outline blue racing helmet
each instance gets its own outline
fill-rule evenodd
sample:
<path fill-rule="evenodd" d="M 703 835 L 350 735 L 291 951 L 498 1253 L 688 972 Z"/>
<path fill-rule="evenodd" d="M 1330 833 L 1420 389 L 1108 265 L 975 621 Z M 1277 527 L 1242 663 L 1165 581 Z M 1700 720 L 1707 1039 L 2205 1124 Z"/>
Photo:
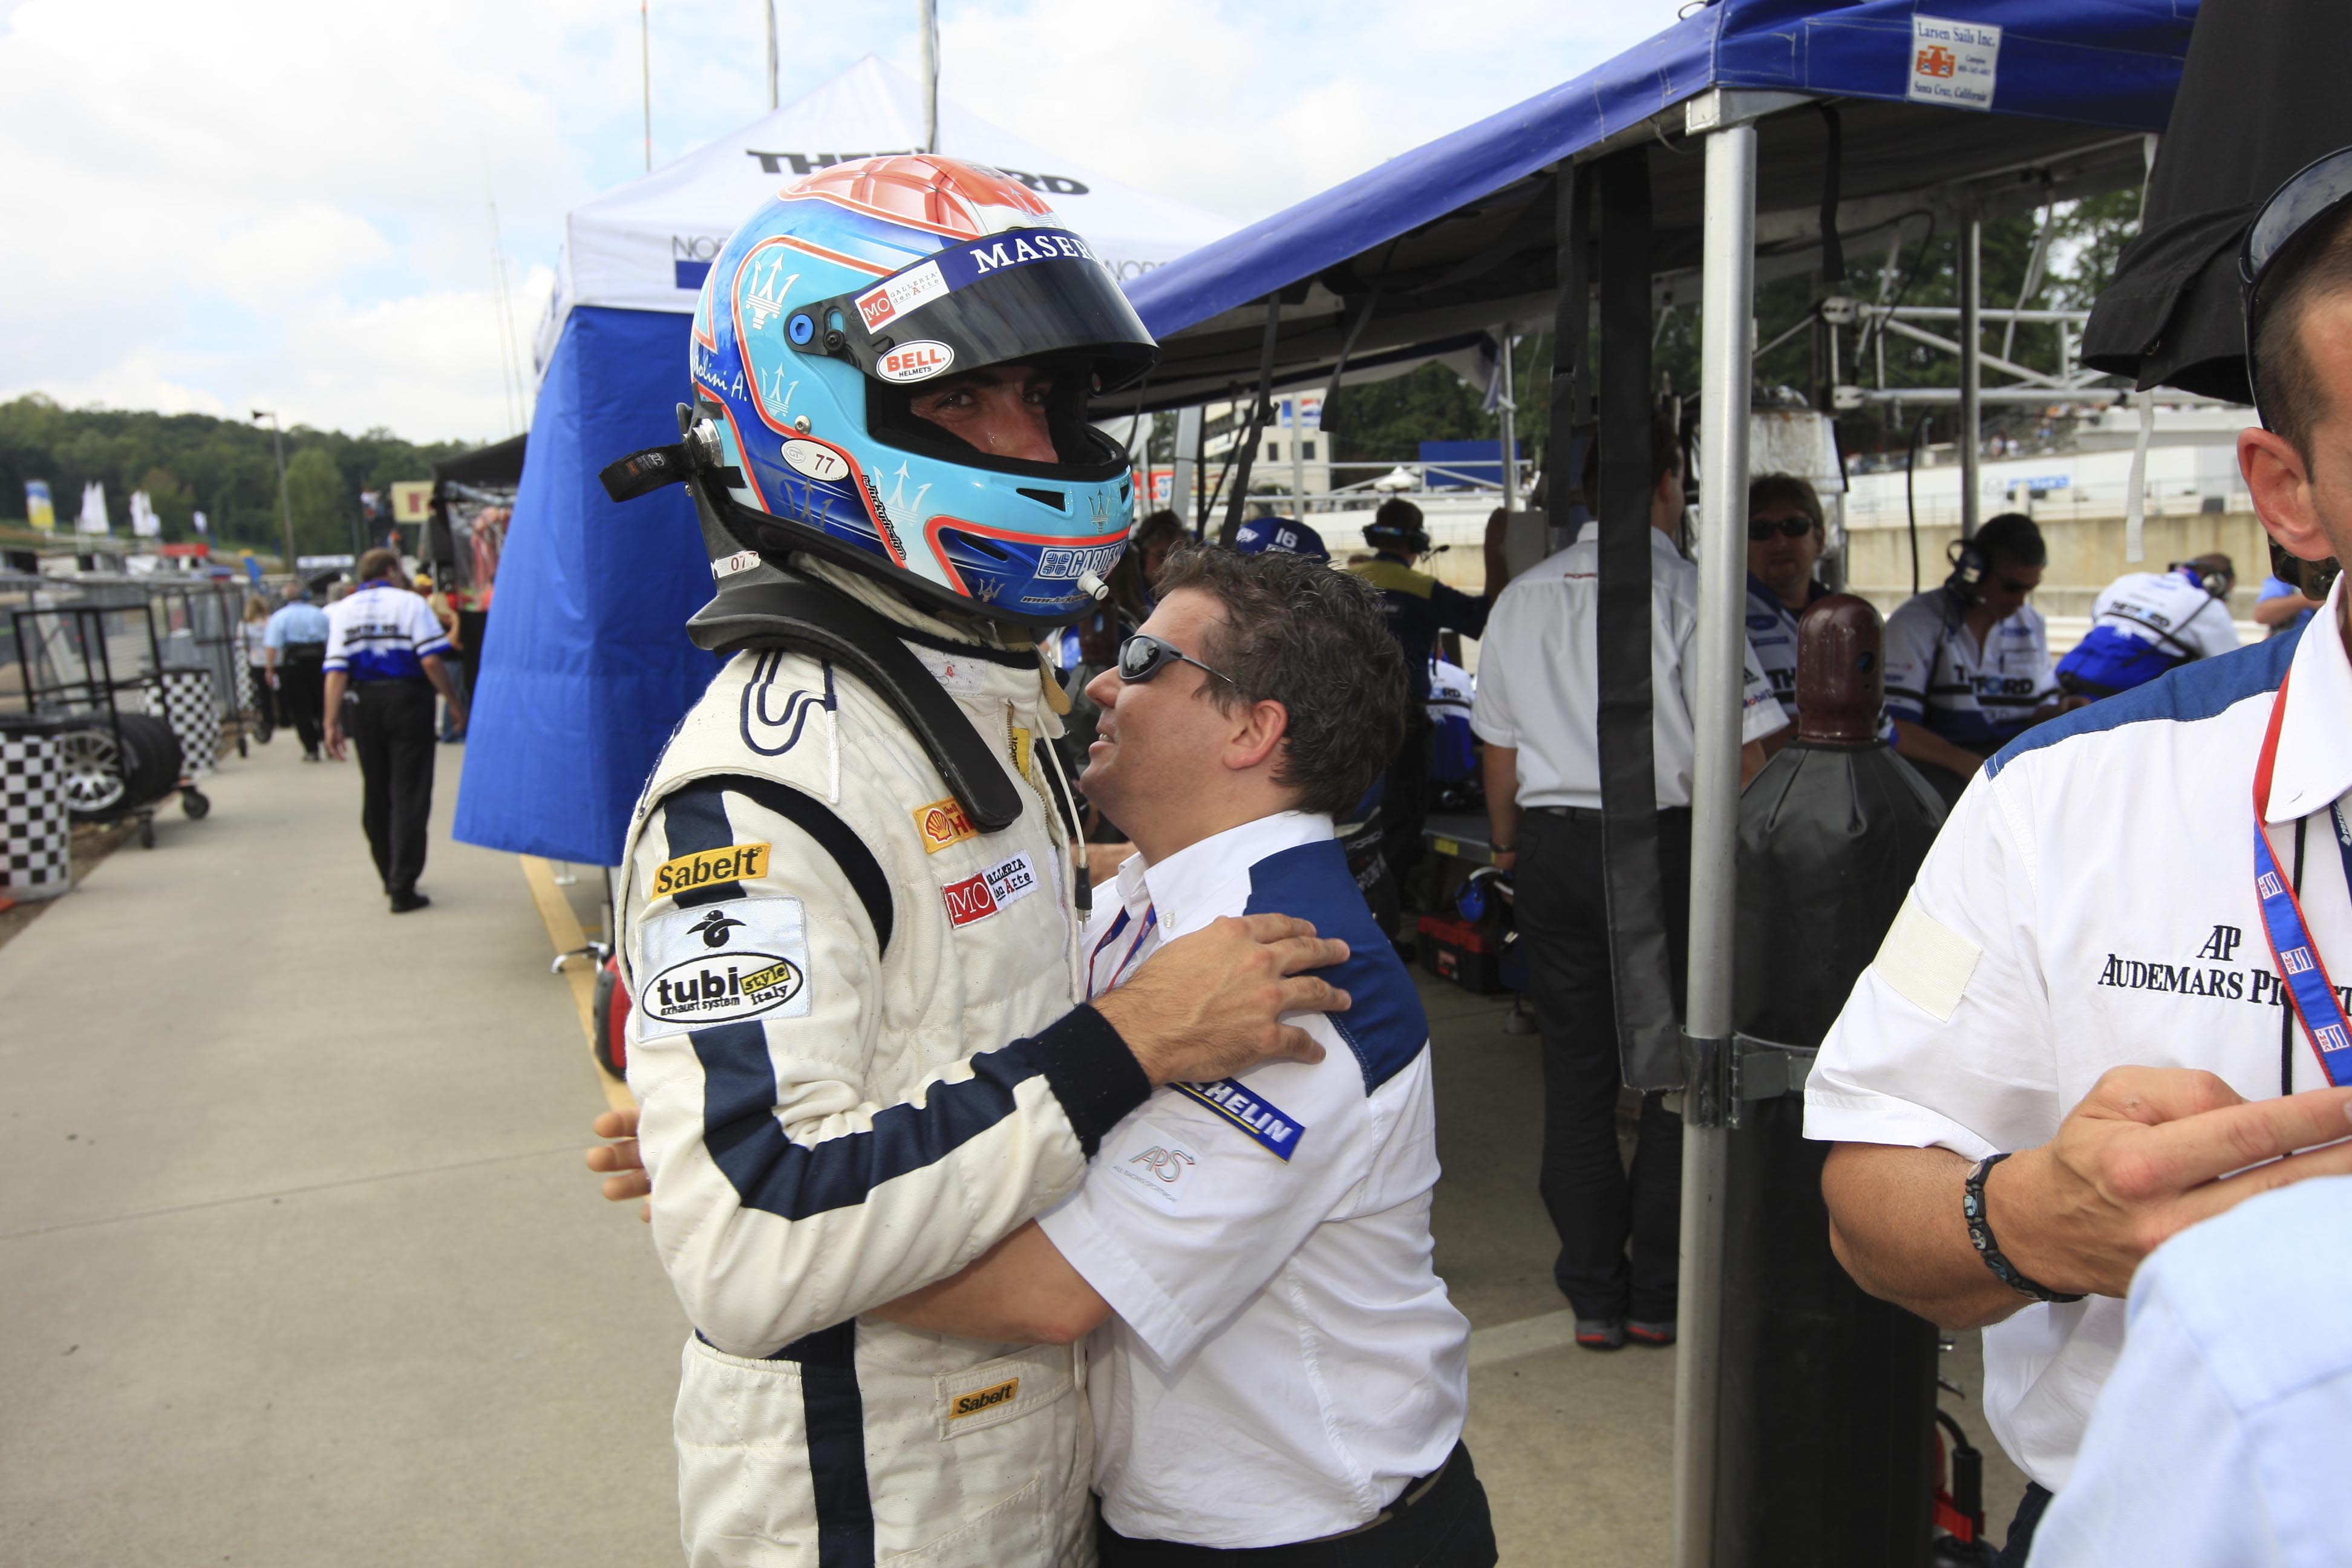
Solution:
<path fill-rule="evenodd" d="M 1086 421 L 1089 397 L 1135 384 L 1157 361 L 1159 350 L 1106 268 L 1032 190 L 996 171 L 933 155 L 869 157 L 828 167 L 786 185 L 723 247 L 707 277 L 692 322 L 693 427 L 686 444 L 725 531 L 745 554 L 714 552 L 714 574 L 803 552 L 861 571 L 926 607 L 972 612 L 1037 628 L 1068 623 L 1086 611 L 1123 551 L 1134 508 L 1129 453 Z M 1036 366 L 1051 379 L 1045 404 L 1056 460 L 1045 462 L 986 454 L 911 412 L 911 400 L 967 373 L 1015 363 Z"/>
<path fill-rule="evenodd" d="M 1329 561 L 1329 552 L 1317 531 L 1300 521 L 1287 518 L 1274 517 L 1256 520 L 1242 527 L 1235 535 L 1234 550 L 1247 556 L 1269 552 L 1292 553 L 1324 562 Z"/>

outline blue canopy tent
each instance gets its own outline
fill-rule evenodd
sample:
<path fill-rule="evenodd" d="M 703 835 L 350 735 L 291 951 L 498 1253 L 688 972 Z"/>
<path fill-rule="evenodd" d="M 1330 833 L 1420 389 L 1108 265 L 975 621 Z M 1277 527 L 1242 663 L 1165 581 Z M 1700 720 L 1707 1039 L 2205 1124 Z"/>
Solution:
<path fill-rule="evenodd" d="M 1828 130 L 1811 103 L 1834 102 L 1843 121 L 1838 227 L 1848 243 L 1868 234 L 1883 247 L 1894 220 L 1989 216 L 2138 183 L 2145 170 L 2144 135 L 2164 128 L 2196 9 L 2194 0 L 1720 0 L 1583 76 L 1417 149 L 1161 268 L 1128 286 L 1131 300 L 1167 352 L 1142 406 L 1166 408 L 1234 396 L 1257 379 L 1267 295 L 1280 293 L 1275 384 L 1307 385 L 1329 375 L 1344 344 L 1349 367 L 1449 349 L 1507 321 L 1549 320 L 1557 290 L 1551 172 L 1564 160 L 1589 161 L 1637 141 L 1695 153 L 1686 107 L 1729 100 L 1760 114 L 1756 230 L 1762 278 L 1816 261 Z M 1703 174 L 1696 156 L 1654 158 L 1653 244 L 1662 299 L 1690 298 L 1700 258 Z M 1932 33 L 1951 24 L 1999 30 L 1989 78 L 1958 82 L 1914 70 L 1943 65 Z M 1979 89 L 1989 107 L 1927 95 Z"/>
<path fill-rule="evenodd" d="M 1814 266 L 1858 238 L 1884 246 L 1901 225 L 1958 225 L 1963 235 L 1962 429 L 1972 433 L 1981 392 L 1974 258 L 1983 218 L 2140 183 L 2179 84 L 2197 10 L 2195 0 L 1717 0 L 1648 42 L 1560 87 L 1397 158 L 1139 279 L 1129 292 L 1165 351 L 1141 406 L 1180 406 L 1343 379 L 1343 368 L 1444 352 L 1469 334 L 1544 321 L 1570 343 L 1584 339 L 1589 232 L 1564 194 L 1605 208 L 1601 228 L 1602 424 L 1646 425 L 1648 322 L 1642 300 L 1696 299 L 1702 318 L 1700 604 L 1687 1000 L 1682 1019 L 1618 987 L 1622 1035 L 1627 1010 L 1664 1015 L 1660 1039 L 1684 1091 L 1681 1314 L 1677 1358 L 1673 1562 L 1686 1568 L 1779 1559 L 1732 1519 L 1750 1501 L 1717 1474 L 1724 1425 L 1724 1216 L 1741 1064 L 1773 1057 L 1734 1037 L 1733 920 L 1739 796 L 1741 625 L 1754 289 L 1758 277 Z M 1612 927 L 1621 924 L 1618 826 L 1653 816 L 1646 697 L 1631 705 L 1639 766 L 1613 768 L 1610 702 L 1601 724 Z M 1602 513 L 1638 517 L 1645 469 L 1603 436 Z M 1926 1552 L 1924 1495 L 1916 1532 L 1888 1562 Z M 1638 640 L 1614 675 L 1646 674 L 1646 644 Z M 1603 524 L 1601 596 L 1620 566 Z M 1555 398 L 1554 448 L 1580 412 Z M 1804 1066 L 1780 1056 L 1766 1076 L 1801 1082 Z M 1612 266 L 1612 228 L 1635 242 Z M 1632 572 L 1646 573 L 1646 542 L 1635 537 Z"/>

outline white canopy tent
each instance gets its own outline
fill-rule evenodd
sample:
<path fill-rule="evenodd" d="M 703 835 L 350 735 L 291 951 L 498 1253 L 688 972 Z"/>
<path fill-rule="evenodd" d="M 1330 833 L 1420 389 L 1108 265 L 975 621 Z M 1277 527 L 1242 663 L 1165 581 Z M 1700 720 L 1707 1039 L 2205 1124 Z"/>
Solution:
<path fill-rule="evenodd" d="M 597 197 L 568 215 L 556 289 L 536 338 L 533 362 L 543 374 L 569 310 L 578 305 L 686 313 L 692 309 L 708 267 L 734 229 L 771 194 L 798 174 L 860 156 L 918 149 L 924 134 L 920 84 L 870 54 L 807 95 L 649 174 Z M 1001 169 L 1038 191 L 1124 282 L 1235 228 L 1234 223 L 1186 204 L 1139 191 L 1052 153 L 942 98 L 939 104 L 940 152 Z"/>

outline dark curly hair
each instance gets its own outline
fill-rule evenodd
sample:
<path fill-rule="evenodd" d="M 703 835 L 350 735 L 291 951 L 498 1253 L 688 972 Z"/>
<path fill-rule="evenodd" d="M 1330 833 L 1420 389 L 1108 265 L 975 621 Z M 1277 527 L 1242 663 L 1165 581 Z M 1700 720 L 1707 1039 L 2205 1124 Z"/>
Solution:
<path fill-rule="evenodd" d="M 1287 710 L 1287 729 L 1273 780 L 1296 794 L 1298 809 L 1339 816 L 1356 804 L 1386 766 L 1405 734 L 1406 684 L 1402 651 L 1386 626 L 1379 593 L 1360 577 L 1298 555 L 1272 552 L 1249 557 L 1214 547 L 1181 546 L 1170 556 L 1157 590 L 1161 599 L 1186 588 L 1215 598 L 1223 614 L 1210 632 L 1202 658 L 1234 682 L 1203 681 L 1202 689 L 1227 712 L 1240 703 L 1276 700 Z"/>

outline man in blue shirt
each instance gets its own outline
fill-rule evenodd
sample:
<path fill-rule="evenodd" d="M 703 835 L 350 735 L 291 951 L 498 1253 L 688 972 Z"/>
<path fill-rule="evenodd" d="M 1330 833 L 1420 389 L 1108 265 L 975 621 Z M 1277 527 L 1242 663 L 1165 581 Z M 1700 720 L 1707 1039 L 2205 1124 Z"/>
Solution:
<path fill-rule="evenodd" d="M 264 629 L 265 676 L 282 721 L 292 724 L 303 748 L 303 762 L 320 762 L 323 664 L 329 633 L 327 614 L 306 597 L 299 584 L 288 584 L 286 603 L 270 616 Z"/>
<path fill-rule="evenodd" d="M 443 628 L 423 598 L 404 584 L 398 553 L 381 547 L 363 553 L 356 566 L 362 586 L 326 611 L 329 632 L 325 653 L 324 743 L 329 756 L 342 760 L 345 698 L 352 699 L 352 736 L 363 779 L 362 823 L 394 914 L 425 908 L 431 900 L 415 887 L 425 863 L 436 753 L 433 697 L 436 688 L 462 729 L 467 714 L 441 658 L 449 645 Z"/>

